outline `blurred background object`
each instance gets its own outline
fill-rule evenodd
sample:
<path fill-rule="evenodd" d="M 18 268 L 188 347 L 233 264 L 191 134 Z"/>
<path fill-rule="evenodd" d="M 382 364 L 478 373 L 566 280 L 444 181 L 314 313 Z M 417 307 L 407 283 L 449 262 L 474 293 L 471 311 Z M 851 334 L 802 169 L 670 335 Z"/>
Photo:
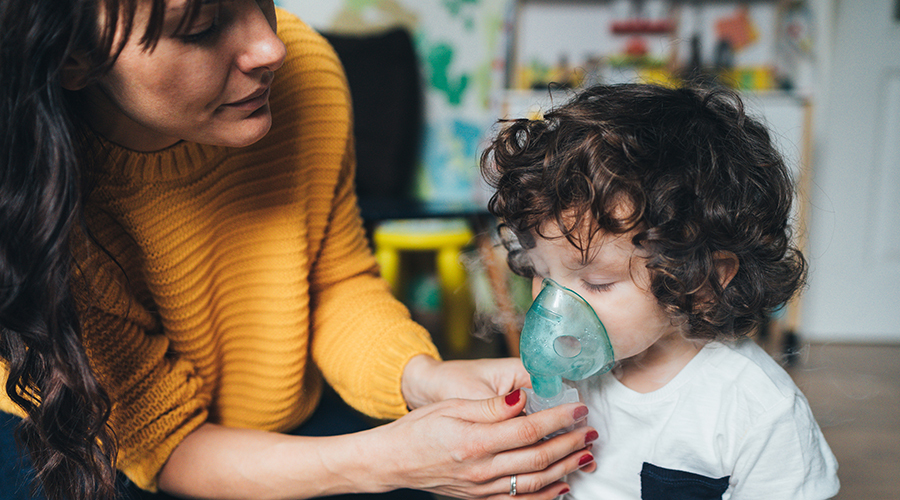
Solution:
<path fill-rule="evenodd" d="M 493 222 L 484 212 L 490 194 L 479 178 L 477 158 L 498 117 L 537 117 L 576 88 L 602 82 L 649 81 L 667 85 L 686 77 L 707 79 L 739 89 L 752 113 L 764 119 L 792 168 L 799 194 L 795 215 L 795 235 L 810 261 L 809 286 L 801 301 L 786 305 L 760 332 L 759 341 L 787 366 L 806 394 L 841 464 L 842 498 L 896 499 L 894 478 L 900 474 L 900 360 L 900 171 L 900 0 L 318 0 L 282 0 L 277 3 L 327 34 L 347 67 L 357 122 L 360 203 L 370 232 L 385 220 L 429 217 L 466 223 L 475 236 L 460 249 L 474 314 L 464 319 L 473 335 L 462 353 L 449 347 L 437 266 L 433 255 L 409 253 L 399 279 L 398 295 L 434 334 L 447 357 L 516 356 L 518 330 L 530 300 L 530 282 L 509 274 Z M 358 38 L 398 38 L 397 30 L 407 39 L 378 57 L 352 55 Z"/>

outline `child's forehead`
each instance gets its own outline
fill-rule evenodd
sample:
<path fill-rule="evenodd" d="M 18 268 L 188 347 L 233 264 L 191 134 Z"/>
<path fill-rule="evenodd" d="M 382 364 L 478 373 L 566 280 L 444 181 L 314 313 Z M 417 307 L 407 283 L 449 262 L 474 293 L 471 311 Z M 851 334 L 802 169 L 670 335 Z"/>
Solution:
<path fill-rule="evenodd" d="M 591 233 L 586 229 L 578 231 L 573 235 L 575 243 L 566 238 L 556 224 L 545 224 L 541 227 L 540 233 L 533 236 L 541 243 L 535 246 L 541 258 L 558 261 L 566 267 L 572 270 L 577 270 L 589 267 L 594 269 L 617 268 L 630 261 L 632 257 L 641 257 L 639 250 L 632 242 L 633 232 L 618 234 L 600 230 Z"/>

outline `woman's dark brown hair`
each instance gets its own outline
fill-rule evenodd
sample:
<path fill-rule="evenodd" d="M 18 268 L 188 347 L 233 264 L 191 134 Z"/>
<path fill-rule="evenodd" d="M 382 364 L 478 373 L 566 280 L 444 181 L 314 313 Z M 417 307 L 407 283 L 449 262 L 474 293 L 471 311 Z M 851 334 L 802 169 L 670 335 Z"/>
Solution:
<path fill-rule="evenodd" d="M 68 244 L 71 232 L 83 225 L 82 207 L 85 173 L 91 163 L 82 147 L 83 132 L 87 127 L 77 112 L 77 93 L 62 89 L 62 69 L 75 56 L 90 63 L 86 81 L 90 84 L 111 68 L 132 30 L 135 9 L 150 6 L 149 22 L 139 41 L 151 51 L 162 34 L 165 0 L 3 0 L 0 4 L 0 359 L 9 369 L 5 392 L 26 414 L 18 429 L 19 441 L 26 446 L 45 495 L 51 499 L 93 500 L 115 498 L 116 438 L 107 424 L 112 404 L 93 371 L 81 342 L 81 328 L 72 293 L 72 258 Z M 187 25 L 198 12 L 200 0 L 188 0 L 182 25 Z"/>
<path fill-rule="evenodd" d="M 566 238 L 588 258 L 591 239 L 599 231 L 622 234 L 635 232 L 631 241 L 650 255 L 646 263 L 651 273 L 651 291 L 665 309 L 688 320 L 691 337 L 706 339 L 749 335 L 773 311 L 793 296 L 805 284 L 806 264 L 802 253 L 793 246 L 789 224 L 793 197 L 792 182 L 784 162 L 763 124 L 745 114 L 741 98 L 729 89 L 684 86 L 676 89 L 646 84 L 600 85 L 586 90 L 540 120 L 507 120 L 481 158 L 482 174 L 495 191 L 488 208 L 516 238 L 507 238 L 511 268 L 528 276 L 527 247 L 546 223 L 555 224 Z M 740 265 L 734 278 L 723 289 L 717 276 L 716 259 L 724 255 L 735 255 Z"/>

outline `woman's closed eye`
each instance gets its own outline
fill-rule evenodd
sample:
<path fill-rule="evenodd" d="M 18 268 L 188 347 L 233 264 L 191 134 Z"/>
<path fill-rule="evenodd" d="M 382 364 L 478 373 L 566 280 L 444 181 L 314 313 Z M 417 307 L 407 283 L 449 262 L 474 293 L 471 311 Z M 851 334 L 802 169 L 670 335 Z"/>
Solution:
<path fill-rule="evenodd" d="M 204 5 L 198 18 L 186 31 L 178 36 L 184 44 L 200 44 L 211 41 L 219 34 L 227 16 L 220 1 Z M 208 11 L 213 10 L 213 12 Z"/>
<path fill-rule="evenodd" d="M 217 35 L 220 29 L 220 25 L 216 20 L 207 27 L 195 32 L 186 34 L 180 37 L 183 42 L 187 44 L 198 44 L 212 39 Z"/>

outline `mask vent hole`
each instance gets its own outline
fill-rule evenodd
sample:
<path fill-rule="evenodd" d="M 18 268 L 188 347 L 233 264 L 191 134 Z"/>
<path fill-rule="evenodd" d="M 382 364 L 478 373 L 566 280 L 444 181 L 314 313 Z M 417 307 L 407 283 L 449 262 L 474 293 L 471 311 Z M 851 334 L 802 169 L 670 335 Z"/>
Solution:
<path fill-rule="evenodd" d="M 554 349 L 557 354 L 565 358 L 571 358 L 577 356 L 582 351 L 582 346 L 579 340 L 575 336 L 558 336 L 554 341 Z"/>

